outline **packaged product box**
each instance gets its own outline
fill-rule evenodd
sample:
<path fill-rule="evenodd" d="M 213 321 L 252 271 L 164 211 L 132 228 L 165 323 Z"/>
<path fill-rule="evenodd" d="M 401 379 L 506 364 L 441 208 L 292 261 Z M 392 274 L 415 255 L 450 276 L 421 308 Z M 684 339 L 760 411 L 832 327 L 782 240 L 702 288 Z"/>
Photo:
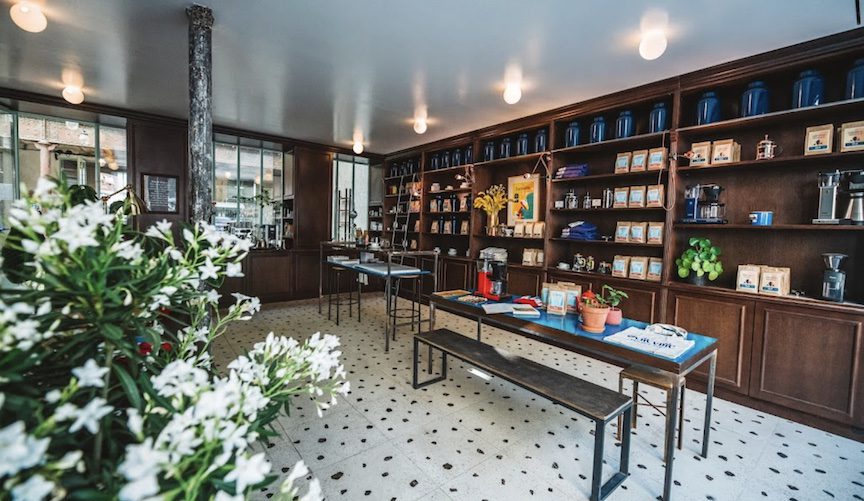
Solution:
<path fill-rule="evenodd" d="M 709 140 L 704 142 L 695 143 L 691 145 L 691 155 L 689 165 L 692 166 L 705 166 L 709 165 L 712 154 L 712 144 Z"/>
<path fill-rule="evenodd" d="M 640 208 L 645 207 L 645 202 L 646 186 L 634 186 L 630 187 L 628 199 L 628 208 Z"/>
<path fill-rule="evenodd" d="M 644 222 L 639 223 L 635 222 L 630 225 L 630 233 L 629 242 L 634 243 L 646 243 L 646 234 L 648 223 Z M 632 265 L 632 259 L 631 262 Z"/>
<path fill-rule="evenodd" d="M 630 164 L 632 155 L 629 151 L 625 153 L 618 153 L 616 157 L 614 172 L 616 174 L 626 173 L 630 172 Z"/>
<path fill-rule="evenodd" d="M 439 233 L 439 224 L 437 220 L 433 220 L 430 227 L 430 233 L 436 234 Z"/>
<path fill-rule="evenodd" d="M 738 266 L 736 285 L 736 290 L 742 292 L 757 293 L 759 288 L 760 282 L 761 267 L 759 265 L 745 264 Z"/>
<path fill-rule="evenodd" d="M 724 140 L 714 141 L 712 145 L 712 154 L 711 163 L 712 165 L 732 163 L 740 161 L 740 145 L 732 139 L 726 139 Z"/>
<path fill-rule="evenodd" d="M 761 270 L 759 294 L 781 296 L 789 294 L 790 268 L 762 266 Z"/>
<path fill-rule="evenodd" d="M 461 222 L 460 234 L 464 235 L 468 235 L 469 233 L 469 222 L 466 220 Z"/>
<path fill-rule="evenodd" d="M 615 188 L 613 196 L 613 208 L 627 208 L 628 204 L 629 191 L 629 187 L 619 187 Z"/>
<path fill-rule="evenodd" d="M 536 249 L 526 248 L 523 252 L 522 264 L 528 266 L 533 266 L 536 259 Z"/>
<path fill-rule="evenodd" d="M 650 244 L 654 244 L 661 245 L 663 242 L 663 232 L 665 223 L 661 222 L 649 222 L 647 224 L 646 243 Z"/>
<path fill-rule="evenodd" d="M 842 124 L 840 135 L 841 139 L 840 148 L 841 152 L 859 151 L 864 150 L 864 121 L 856 121 Z"/>
<path fill-rule="evenodd" d="M 540 298 L 543 304 L 544 309 L 548 306 L 549 292 L 550 288 L 556 285 L 556 284 L 548 282 L 543 282 L 541 287 L 541 291 Z"/>
<path fill-rule="evenodd" d="M 645 280 L 647 275 L 648 261 L 648 257 L 631 257 L 629 264 L 629 278 L 643 280 Z"/>
<path fill-rule="evenodd" d="M 658 148 L 649 149 L 649 153 L 647 165 L 647 170 L 662 170 L 666 167 L 667 155 L 667 150 L 663 147 Z"/>
<path fill-rule="evenodd" d="M 630 257 L 626 256 L 616 255 L 613 260 L 612 267 L 612 275 L 616 277 L 627 278 L 629 269 Z"/>
<path fill-rule="evenodd" d="M 650 281 L 654 281 L 658 282 L 661 281 L 662 275 L 663 266 L 661 258 L 649 258 L 648 263 L 648 270 L 646 275 L 646 279 Z"/>
<path fill-rule="evenodd" d="M 825 125 L 806 127 L 805 136 L 804 155 L 824 154 L 831 153 L 833 149 L 834 128 L 833 124 L 825 124 Z M 842 137 L 841 139 L 841 152 L 842 150 Z"/>
<path fill-rule="evenodd" d="M 514 234 L 513 232 L 514 237 L 524 237 L 525 235 L 525 224 L 520 222 L 516 222 L 514 226 Z"/>
<path fill-rule="evenodd" d="M 566 293 L 566 297 L 567 313 L 578 313 L 578 299 L 581 295 L 582 291 L 582 287 L 579 285 L 565 285 Z"/>
<path fill-rule="evenodd" d="M 561 315 L 566 315 L 567 311 L 567 289 L 559 284 L 553 284 L 549 289 L 548 295 L 547 310 L 548 314 Z"/>
<path fill-rule="evenodd" d="M 625 243 L 629 241 L 630 234 L 631 222 L 619 221 L 616 226 L 616 232 L 614 238 L 614 242 L 623 242 Z"/>
<path fill-rule="evenodd" d="M 645 202 L 645 206 L 650 207 L 663 207 L 664 203 L 665 187 L 661 184 L 656 185 L 650 185 L 646 187 Z"/>
<path fill-rule="evenodd" d="M 645 171 L 647 167 L 648 154 L 648 150 L 637 150 L 632 153 L 632 157 L 630 167 L 630 172 L 638 172 Z"/>
<path fill-rule="evenodd" d="M 530 236 L 534 238 L 543 238 L 545 229 L 545 222 L 535 222 L 532 227 L 531 235 Z M 527 235 L 527 225 L 526 227 L 526 237 Z"/>

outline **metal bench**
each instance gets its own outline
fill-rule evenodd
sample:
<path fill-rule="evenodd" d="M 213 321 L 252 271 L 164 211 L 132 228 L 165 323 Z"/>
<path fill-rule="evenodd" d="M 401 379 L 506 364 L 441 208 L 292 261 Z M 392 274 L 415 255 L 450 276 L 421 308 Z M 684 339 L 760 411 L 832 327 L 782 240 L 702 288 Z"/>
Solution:
<path fill-rule="evenodd" d="M 606 482 L 602 484 L 602 468 L 606 425 L 621 416 L 628 424 L 632 419 L 633 403 L 630 397 L 606 388 L 521 357 L 505 353 L 494 347 L 446 329 L 435 330 L 414 335 L 413 370 L 412 386 L 416 389 L 447 379 L 447 359 L 449 355 L 533 392 L 593 420 L 595 424 L 595 440 L 590 500 L 595 501 L 603 500 L 629 476 L 630 427 L 623 427 L 621 442 L 620 469 Z M 418 381 L 419 371 L 418 367 L 420 342 L 442 352 L 441 375 L 423 382 Z"/>

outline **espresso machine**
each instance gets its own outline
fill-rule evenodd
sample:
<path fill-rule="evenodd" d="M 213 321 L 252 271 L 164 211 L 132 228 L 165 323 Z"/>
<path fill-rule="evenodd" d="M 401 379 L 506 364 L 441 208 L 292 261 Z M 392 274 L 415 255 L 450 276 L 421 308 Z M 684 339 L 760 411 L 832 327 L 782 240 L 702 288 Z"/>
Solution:
<path fill-rule="evenodd" d="M 854 225 L 864 225 L 864 170 L 853 170 L 844 172 L 845 176 L 845 187 L 844 191 L 848 194 L 848 204 L 844 216 L 844 222 Z"/>
<path fill-rule="evenodd" d="M 489 248 L 481 251 L 479 258 L 476 264 L 477 268 L 477 287 L 476 294 L 491 300 L 499 301 L 507 298 L 507 253 L 505 249 Z"/>
<path fill-rule="evenodd" d="M 840 270 L 841 263 L 848 255 L 837 253 L 824 253 L 822 255 L 826 268 L 823 275 L 822 297 L 827 300 L 837 302 L 843 302 L 844 298 L 845 282 L 846 276 L 845 272 Z"/>
<path fill-rule="evenodd" d="M 839 169 L 832 172 L 818 172 L 819 191 L 818 208 L 817 218 L 812 220 L 812 224 L 840 224 L 840 219 L 837 218 L 837 200 L 841 176 Z"/>
<path fill-rule="evenodd" d="M 725 216 L 725 204 L 720 201 L 720 196 L 724 189 L 720 185 L 714 184 L 708 184 L 704 185 L 691 185 L 686 187 L 685 192 L 685 217 L 679 221 L 686 224 L 723 224 L 727 223 Z"/>

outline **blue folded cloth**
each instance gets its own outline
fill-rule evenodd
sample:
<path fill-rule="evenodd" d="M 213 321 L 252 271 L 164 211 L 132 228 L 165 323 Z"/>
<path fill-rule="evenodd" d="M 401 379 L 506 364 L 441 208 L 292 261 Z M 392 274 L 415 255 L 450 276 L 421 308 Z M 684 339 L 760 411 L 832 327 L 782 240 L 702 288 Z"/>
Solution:
<path fill-rule="evenodd" d="M 577 240 L 597 240 L 597 226 L 587 221 L 577 221 L 570 224 L 562 230 L 562 238 Z"/>
<path fill-rule="evenodd" d="M 557 169 L 555 176 L 557 179 L 564 178 L 579 177 L 584 176 L 588 174 L 588 165 L 583 163 L 584 164 L 571 164 Z"/>

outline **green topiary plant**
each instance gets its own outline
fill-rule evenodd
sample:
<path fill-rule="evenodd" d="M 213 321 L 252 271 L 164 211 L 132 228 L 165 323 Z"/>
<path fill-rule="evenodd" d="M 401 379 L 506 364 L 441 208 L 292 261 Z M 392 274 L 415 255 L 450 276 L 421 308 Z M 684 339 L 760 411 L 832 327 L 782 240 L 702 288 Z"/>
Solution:
<path fill-rule="evenodd" d="M 599 302 L 608 306 L 613 309 L 617 309 L 620 303 L 625 299 L 629 297 L 627 293 L 616 289 L 608 285 L 603 285 L 602 290 L 602 295 L 598 297 Z"/>
<path fill-rule="evenodd" d="M 716 280 L 723 271 L 723 266 L 719 259 L 721 252 L 720 248 L 712 245 L 710 239 L 694 237 L 689 240 L 689 246 L 675 262 L 677 269 L 677 273 L 680 278 L 685 279 L 691 277 L 691 272 L 695 272 L 695 278 L 697 282 L 703 281 L 707 273 L 707 279 L 711 281 Z"/>

